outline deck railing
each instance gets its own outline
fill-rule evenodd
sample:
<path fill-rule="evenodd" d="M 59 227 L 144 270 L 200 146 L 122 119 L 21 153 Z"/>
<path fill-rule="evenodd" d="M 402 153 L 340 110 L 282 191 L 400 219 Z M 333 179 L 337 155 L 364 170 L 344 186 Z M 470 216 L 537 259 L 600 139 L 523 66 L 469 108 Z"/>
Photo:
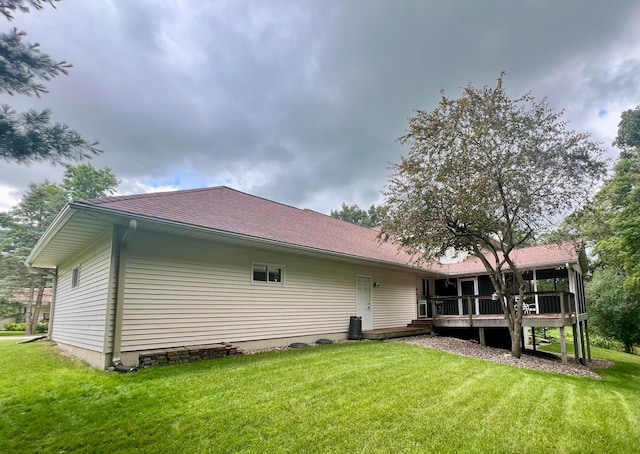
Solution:
<path fill-rule="evenodd" d="M 429 318 L 453 316 L 486 315 L 503 315 L 500 301 L 489 295 L 467 295 L 463 296 L 431 297 L 427 300 L 418 301 L 418 318 Z M 525 293 L 523 305 L 524 316 L 549 315 L 570 315 L 576 313 L 575 297 L 573 293 L 561 291 L 549 291 L 547 292 L 537 292 Z M 580 304 L 578 310 L 580 314 L 586 313 L 586 308 L 584 304 Z"/>

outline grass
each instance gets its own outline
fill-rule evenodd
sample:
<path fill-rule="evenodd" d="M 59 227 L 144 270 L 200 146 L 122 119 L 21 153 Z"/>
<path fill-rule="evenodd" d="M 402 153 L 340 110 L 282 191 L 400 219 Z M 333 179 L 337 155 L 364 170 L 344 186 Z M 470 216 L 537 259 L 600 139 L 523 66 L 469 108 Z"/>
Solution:
<path fill-rule="evenodd" d="M 2 330 L 1 332 L 0 330 L 0 337 L 7 336 L 18 336 L 25 335 L 25 331 L 6 331 Z"/>
<path fill-rule="evenodd" d="M 51 344 L 44 342 L 20 345 L 0 339 L 0 439 L 2 452 L 155 452 L 324 453 L 525 452 L 636 453 L 640 446 L 640 357 L 594 348 L 593 355 L 616 361 L 616 367 L 602 371 L 603 381 L 520 369 L 398 343 L 362 342 L 284 351 L 143 370 L 131 375 L 106 374 L 59 355 Z"/>
<path fill-rule="evenodd" d="M 590 345 L 604 348 L 624 352 L 624 347 L 623 343 L 610 338 L 607 338 L 599 335 L 593 330 L 590 331 Z M 552 344 L 559 344 L 560 340 L 560 332 L 559 328 L 547 328 L 546 331 L 547 334 L 546 338 L 551 341 Z M 573 342 L 573 331 L 570 327 L 566 327 L 565 334 L 567 345 L 572 344 Z M 640 355 L 640 347 L 634 345 L 634 351 L 636 355 Z"/>

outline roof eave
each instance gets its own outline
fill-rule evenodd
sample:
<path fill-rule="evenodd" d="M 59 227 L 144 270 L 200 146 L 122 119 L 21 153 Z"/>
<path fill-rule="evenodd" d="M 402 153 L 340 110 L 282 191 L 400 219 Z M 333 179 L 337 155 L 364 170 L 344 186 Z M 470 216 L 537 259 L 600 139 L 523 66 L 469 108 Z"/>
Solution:
<path fill-rule="evenodd" d="M 49 242 L 62 228 L 71 218 L 75 212 L 72 209 L 72 203 L 66 203 L 65 205 L 40 238 L 29 254 L 24 262 L 26 266 L 31 267 L 33 263 L 37 260 L 37 258 Z"/>
<path fill-rule="evenodd" d="M 545 269 L 551 267 L 565 266 L 565 264 L 570 263 L 570 264 L 579 263 L 578 258 L 569 259 L 560 261 L 545 262 L 532 264 L 527 264 L 519 266 L 518 265 L 518 269 L 525 271 L 532 270 Z M 449 276 L 455 277 L 460 276 L 481 274 L 482 273 L 487 273 L 486 269 L 482 269 L 459 271 L 444 271 L 443 273 Z"/>

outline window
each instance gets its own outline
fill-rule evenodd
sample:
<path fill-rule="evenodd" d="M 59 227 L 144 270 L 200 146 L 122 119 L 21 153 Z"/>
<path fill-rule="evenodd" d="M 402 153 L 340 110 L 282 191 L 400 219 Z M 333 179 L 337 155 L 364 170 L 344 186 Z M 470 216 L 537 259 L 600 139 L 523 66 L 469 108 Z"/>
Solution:
<path fill-rule="evenodd" d="M 283 284 L 284 278 L 284 267 L 276 265 L 258 264 L 254 263 L 252 266 L 252 282 L 275 284 Z"/>
<path fill-rule="evenodd" d="M 79 283 L 80 273 L 80 267 L 78 266 L 74 268 L 73 267 L 72 273 L 71 284 L 71 288 L 75 288 L 78 287 Z"/>

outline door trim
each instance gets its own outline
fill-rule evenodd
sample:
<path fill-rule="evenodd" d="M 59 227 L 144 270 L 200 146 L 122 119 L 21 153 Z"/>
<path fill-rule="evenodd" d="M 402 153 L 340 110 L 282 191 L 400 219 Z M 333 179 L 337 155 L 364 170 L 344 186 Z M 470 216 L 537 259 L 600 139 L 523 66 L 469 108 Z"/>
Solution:
<path fill-rule="evenodd" d="M 356 275 L 356 284 L 355 288 L 356 294 L 356 315 L 362 317 L 362 330 L 369 330 L 373 329 L 373 280 L 372 276 L 366 275 Z M 359 296 L 358 283 L 361 278 L 367 279 L 369 283 L 369 303 L 368 316 L 369 320 L 366 320 L 359 308 L 358 300 Z"/>
<path fill-rule="evenodd" d="M 478 280 L 477 276 L 466 277 L 458 278 L 458 295 L 462 297 L 462 283 L 465 282 L 473 282 L 473 289 L 474 295 L 478 295 Z M 474 299 L 474 309 L 476 314 L 480 313 L 479 312 L 479 302 L 477 298 Z M 459 300 L 459 314 L 462 315 L 463 313 L 463 307 L 464 303 L 461 297 Z"/>

